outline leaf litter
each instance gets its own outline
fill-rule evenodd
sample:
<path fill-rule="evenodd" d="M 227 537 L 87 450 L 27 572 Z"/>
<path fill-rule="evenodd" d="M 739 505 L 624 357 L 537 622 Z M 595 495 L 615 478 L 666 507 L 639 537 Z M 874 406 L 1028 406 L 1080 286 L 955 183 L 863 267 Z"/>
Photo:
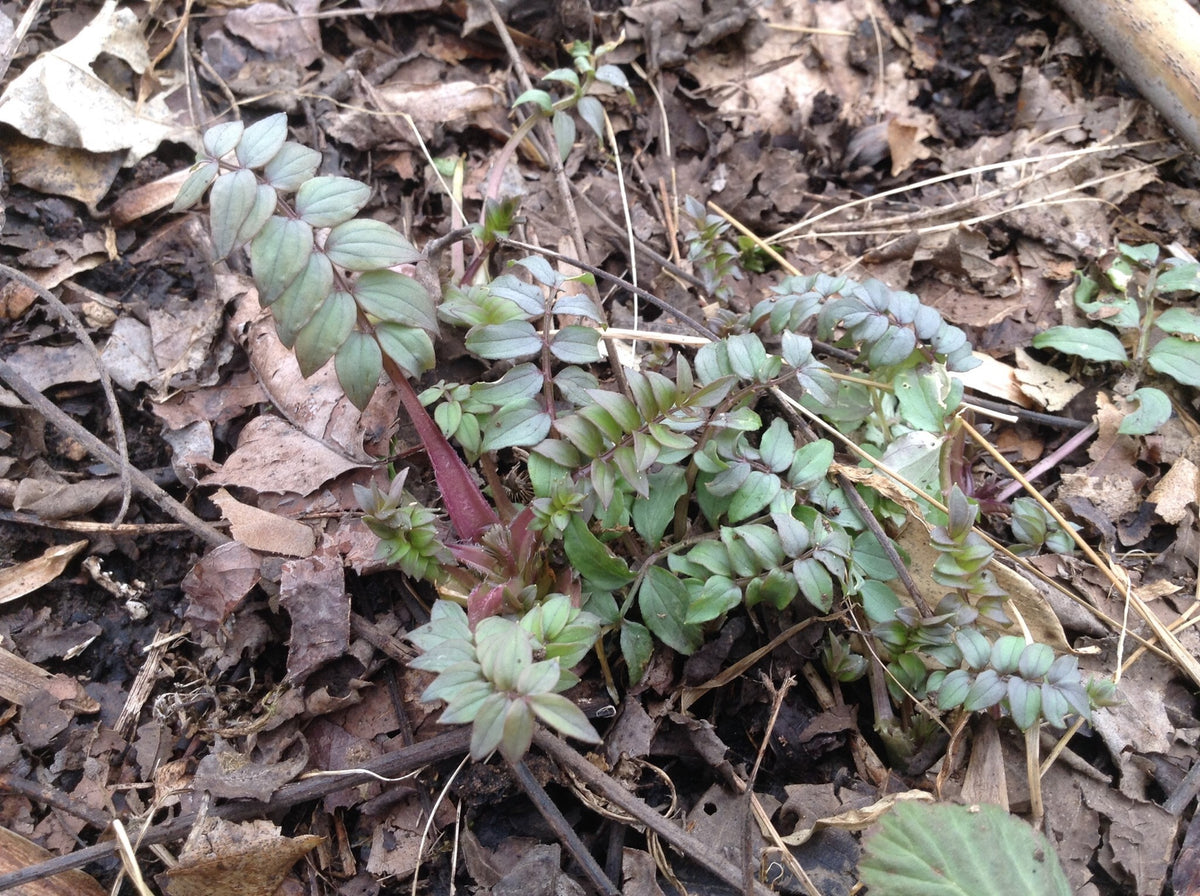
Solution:
<path fill-rule="evenodd" d="M 115 469 L 101 465 L 7 396 L 2 442 L 5 541 L 13 591 L 0 616 L 0 765 L 7 782 L 36 779 L 49 790 L 0 787 L 1 829 L 67 852 L 100 836 L 94 813 L 131 822 L 161 806 L 202 819 L 211 800 L 269 800 L 314 771 L 362 767 L 430 735 L 434 718 L 418 699 L 428 677 L 395 664 L 420 616 L 406 584 L 381 576 L 351 488 L 379 476 L 378 457 L 407 458 L 420 442 L 397 424 L 397 396 L 381 389 L 365 412 L 354 410 L 325 371 L 305 380 L 265 324 L 246 274 L 212 267 L 210 238 L 192 219 L 159 215 L 218 103 L 236 99 L 257 115 L 284 108 L 323 146 L 329 168 L 372 183 L 372 215 L 426 241 L 449 229 L 448 200 L 424 153 L 465 159 L 464 196 L 471 196 L 508 131 L 509 70 L 482 4 L 469 4 L 466 21 L 432 3 L 384 3 L 365 15 L 320 16 L 315 2 L 214 8 L 152 12 L 153 29 L 112 2 L 68 13 L 46 9 L 13 59 L 0 115 L 13 142 L 0 243 L 6 261 L 62 293 L 84 320 L 124 398 L 132 465 L 185 484 L 206 519 L 228 521 L 229 544 L 208 549 L 144 500 L 130 523 L 112 530 L 95 513 L 118 498 Z M 1186 622 L 1196 582 L 1195 404 L 1180 402 L 1178 424 L 1147 438 L 1122 435 L 1110 383 L 1047 353 L 1026 354 L 1033 334 L 1070 319 L 1074 271 L 1122 241 L 1196 246 L 1194 165 L 1073 25 L 1057 12 L 991 2 L 933 5 L 834 0 L 817 5 L 664 2 L 592 5 L 594 16 L 510 10 L 529 63 L 553 67 L 556 40 L 626 32 L 613 61 L 642 67 L 657 90 L 612 117 L 629 162 L 636 237 L 678 258 L 666 197 L 689 195 L 717 204 L 807 269 L 878 277 L 935 305 L 1005 368 L 987 376 L 1035 410 L 1099 424 L 1094 440 L 1061 460 L 1044 485 L 1096 543 L 1120 555 L 1120 570 L 1163 625 Z M 1122 680 L 1126 703 L 1098 713 L 1092 737 L 1076 736 L 1044 775 L 1045 826 L 1077 891 L 1156 893 L 1186 884 L 1193 819 L 1160 804 L 1187 790 L 1197 727 L 1193 694 L 1168 662 L 1137 643 L 1146 635 L 1108 580 L 1073 558 L 1057 558 L 1052 572 L 1107 617 L 1075 622 L 1021 576 L 1022 613 L 1041 638 L 1071 644 L 1089 670 L 1105 674 L 1138 655 Z M 1012 812 L 1029 811 L 1017 740 L 953 735 L 943 761 L 923 774 L 853 780 L 854 798 L 841 789 L 864 716 L 807 695 L 772 723 L 769 692 L 748 675 L 723 684 L 701 718 L 678 712 L 671 696 L 682 682 L 668 655 L 658 651 L 642 684 L 626 695 L 609 738 L 614 775 L 622 752 L 664 766 L 688 813 L 740 860 L 746 802 L 729 790 L 766 739 L 771 756 L 757 783 L 775 821 L 830 818 L 914 786 L 953 800 L 976 750 Z M 310 892 L 380 892 L 383 879 L 418 874 L 434 892 L 455 872 L 438 838 L 464 843 L 467 879 L 503 893 L 564 877 L 559 846 L 516 836 L 536 827 L 510 781 L 483 786 L 478 775 L 451 783 L 449 799 L 476 830 L 465 835 L 431 783 L 359 783 L 293 802 L 285 836 L 261 826 L 184 845 L 164 891 L 238 892 L 244 870 L 281 853 L 261 892 L 286 875 Z M 93 429 L 103 426 L 94 373 L 75 345 L 10 281 L 4 288 L 9 363 Z M 591 257 L 625 269 L 614 168 L 592 148 L 570 160 Z M 505 170 L 536 238 L 572 252 L 532 146 Z M 140 619 L 54 550 L 82 533 L 115 584 L 148 580 L 148 615 Z M 1026 465 L 1054 451 L 1061 429 L 1001 414 L 989 436 Z M 803 858 L 826 893 L 849 891 L 859 842 L 822 833 L 829 841 Z M 625 832 L 626 892 L 655 892 L 679 862 L 655 866 L 649 839 Z M 764 664 L 775 678 L 802 673 L 817 643 L 798 632 Z M 789 620 L 767 620 L 776 631 L 729 630 L 715 667 L 785 629 Z M 690 308 L 663 265 L 640 259 L 642 281 Z M 750 273 L 727 301 L 748 308 L 769 280 Z M 608 702 L 601 686 L 585 680 L 584 706 Z M 440 365 L 475 363 L 449 346 Z M 1195 655 L 1195 630 L 1182 626 L 1177 638 Z M 164 632 L 188 635 L 146 655 Z M 110 727 L 132 705 L 134 725 Z M 449 776 L 456 754 L 435 755 Z"/>

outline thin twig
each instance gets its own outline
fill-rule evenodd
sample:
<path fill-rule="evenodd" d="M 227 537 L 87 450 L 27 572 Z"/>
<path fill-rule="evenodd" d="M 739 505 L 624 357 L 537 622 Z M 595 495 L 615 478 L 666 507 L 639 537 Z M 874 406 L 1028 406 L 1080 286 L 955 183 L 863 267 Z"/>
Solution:
<path fill-rule="evenodd" d="M 15 59 L 20 45 L 24 40 L 45 3 L 45 0 L 35 0 L 29 4 L 16 27 L 3 48 L 0 48 L 0 81 L 3 79 L 13 59 Z"/>
<path fill-rule="evenodd" d="M 534 732 L 534 742 L 561 766 L 570 771 L 581 781 L 656 833 L 682 853 L 739 891 L 743 883 L 741 869 L 722 857 L 716 844 L 703 842 L 661 815 L 618 783 L 606 775 L 563 741 L 546 731 L 539 729 Z M 754 881 L 751 891 L 745 896 L 771 896 L 772 891 L 760 882 Z"/>
<path fill-rule="evenodd" d="M 61 300 L 35 280 L 24 273 L 0 263 L 0 272 L 18 281 L 36 293 L 49 307 L 57 318 L 69 329 L 84 348 L 97 369 L 99 381 L 107 403 L 109 424 L 116 442 L 116 454 L 120 461 L 116 465 L 122 488 L 122 502 L 113 523 L 122 523 L 129 507 L 131 494 L 131 464 L 129 460 L 126 434 L 110 376 L 90 335 L 76 316 Z M 16 377 L 21 377 L 14 371 Z"/>
<path fill-rule="evenodd" d="M 93 455 L 116 469 L 127 470 L 132 486 L 142 494 L 156 503 L 167 513 L 209 544 L 217 546 L 227 543 L 230 538 L 194 514 L 139 470 L 128 465 L 113 449 L 72 419 L 23 378 L 6 362 L 0 360 L 0 379 L 51 423 L 59 431 L 77 440 Z"/>
<path fill-rule="evenodd" d="M 583 871 L 594 889 L 604 896 L 621 896 L 620 891 L 606 875 L 572 827 L 531 772 L 523 760 L 508 762 L 518 782 L 536 808 Z"/>
<path fill-rule="evenodd" d="M 209 810 L 209 816 L 235 822 L 270 816 L 293 805 L 319 799 L 332 792 L 372 781 L 379 776 L 394 778 L 432 763 L 460 755 L 469 748 L 470 728 L 460 728 L 414 745 L 381 756 L 339 776 L 306 778 L 283 786 L 267 801 L 240 801 L 223 804 Z M 117 849 L 115 841 L 107 841 L 0 876 L 1 892 L 109 857 Z M 139 847 L 175 841 L 186 836 L 198 820 L 197 813 L 189 812 L 170 821 L 149 828 L 140 839 Z"/>

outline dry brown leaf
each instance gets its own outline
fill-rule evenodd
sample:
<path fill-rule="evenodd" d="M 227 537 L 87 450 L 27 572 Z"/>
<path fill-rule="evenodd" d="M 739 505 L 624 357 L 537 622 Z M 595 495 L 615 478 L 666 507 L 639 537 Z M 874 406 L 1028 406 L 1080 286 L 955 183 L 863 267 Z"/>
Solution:
<path fill-rule="evenodd" d="M 979 366 L 965 372 L 959 372 L 954 375 L 963 382 L 965 387 L 974 392 L 1024 407 L 1032 407 L 1032 401 L 1021 389 L 1016 371 L 1009 365 L 983 353 L 977 353 L 973 356 L 981 362 Z"/>
<path fill-rule="evenodd" d="M 104 896 L 108 892 L 98 884 L 95 879 L 80 870 L 69 870 L 50 877 L 24 884 L 10 891 L 11 896 Z M 53 858 L 50 852 L 4 827 L 0 827 L 0 875 L 18 871 Z"/>
<path fill-rule="evenodd" d="M 219 630 L 261 577 L 261 559 L 241 542 L 232 541 L 208 552 L 184 577 L 181 587 L 190 600 L 184 616 L 198 629 L 211 632 Z"/>
<path fill-rule="evenodd" d="M 1005 811 L 1009 811 L 1008 784 L 1002 747 L 994 718 L 981 713 L 978 722 L 973 728 L 972 748 L 960 795 L 962 800 L 971 804 L 987 803 L 1001 806 Z"/>
<path fill-rule="evenodd" d="M 272 896 L 295 863 L 324 840 L 311 834 L 292 838 L 282 836 L 278 827 L 264 820 L 237 824 L 213 819 L 206 825 L 198 826 L 189 837 L 177 865 L 158 878 L 168 896 Z"/>
<path fill-rule="evenodd" d="M 782 842 L 790 846 L 798 846 L 808 841 L 816 830 L 827 827 L 850 831 L 860 831 L 875 823 L 899 801 L 920 801 L 935 802 L 934 797 L 928 792 L 917 790 L 910 790 L 888 795 L 866 807 L 854 809 L 829 817 L 818 819 L 806 828 L 798 828 L 791 834 L 782 838 Z"/>
<path fill-rule="evenodd" d="M 1177 525 L 1182 521 L 1190 506 L 1200 502 L 1200 468 L 1186 457 L 1181 457 L 1171 467 L 1151 492 L 1147 500 L 1156 505 L 1156 513 L 1166 522 Z"/>
<path fill-rule="evenodd" d="M 40 556 L 0 571 L 0 604 L 14 600 L 36 590 L 61 575 L 68 562 L 88 544 L 86 539 L 64 545 L 57 545 L 48 549 Z"/>
<path fill-rule="evenodd" d="M 0 119 L 30 138 L 99 154 L 122 152 L 122 164 L 131 166 L 166 140 L 176 140 L 199 148 L 199 135 L 195 128 L 180 126 L 166 99 L 170 89 L 150 96 L 136 96 L 119 92 L 94 73 L 91 65 L 103 54 L 121 62 L 138 75 L 150 69 L 150 54 L 138 15 L 131 9 L 119 9 L 116 0 L 108 0 L 89 24 L 72 39 L 40 55 L 8 85 L 0 101 Z M 158 73 L 160 84 L 166 75 Z"/>
<path fill-rule="evenodd" d="M 154 181 L 124 192 L 108 210 L 109 219 L 114 227 L 122 227 L 149 214 L 159 211 L 173 204 L 183 183 L 191 173 L 188 168 L 164 176 Z"/>
<path fill-rule="evenodd" d="M 891 118 L 887 124 L 886 136 L 891 158 L 891 175 L 895 177 L 910 168 L 915 162 L 932 156 L 932 150 L 921 142 L 926 138 L 932 136 L 926 126 Z"/>
<path fill-rule="evenodd" d="M 306 68 L 322 56 L 321 36 L 317 16 L 319 0 L 292 0 L 286 6 L 268 2 L 256 2 L 244 8 L 231 10 L 222 20 L 227 31 L 245 40 L 272 60 L 286 60 L 298 69 Z"/>
<path fill-rule="evenodd" d="M 121 483 L 114 477 L 103 479 L 91 479 L 69 483 L 27 478 L 19 481 L 13 500 L 13 508 L 32 514 L 44 519 L 67 519 L 83 515 L 106 503 L 118 501 L 122 493 Z"/>
<path fill-rule="evenodd" d="M 363 465 L 350 460 L 276 416 L 267 415 L 253 419 L 240 434 L 238 446 L 219 470 L 202 479 L 202 485 L 238 485 L 260 492 L 311 494 L 327 482 Z"/>
<path fill-rule="evenodd" d="M 288 650 L 286 681 L 294 685 L 302 683 L 313 670 L 338 657 L 345 656 L 349 648 L 350 626 L 350 604 L 347 596 L 343 565 L 340 558 L 321 553 L 284 563 L 281 572 L 279 600 L 281 606 L 291 616 L 292 624 Z"/>
<path fill-rule="evenodd" d="M 316 540 L 313 530 L 299 521 L 283 517 L 240 502 L 222 487 L 211 498 L 229 522 L 231 535 L 237 540 L 252 550 L 294 557 L 307 557 L 314 551 Z"/>
<path fill-rule="evenodd" d="M 1015 348 L 1017 367 L 1013 374 L 1022 393 L 1038 406 L 1051 413 L 1062 410 L 1077 395 L 1083 391 L 1084 386 L 1073 381 L 1069 375 L 1055 368 L 1037 361 L 1021 348 Z"/>
<path fill-rule="evenodd" d="M 59 146 L 38 140 L 28 139 L 18 134 L 5 138 L 6 159 L 13 181 L 43 193 L 65 196 L 82 202 L 94 214 L 98 214 L 96 206 L 108 192 L 125 156 L 124 152 L 93 153 L 83 149 Z"/>
<path fill-rule="evenodd" d="M 294 732 L 284 732 L 277 738 L 260 735 L 256 741 L 261 750 L 251 750 L 245 753 L 239 752 L 218 734 L 215 738 L 212 750 L 199 761 L 193 780 L 194 788 L 206 792 L 215 798 L 269 800 L 281 786 L 295 779 L 307 765 L 309 757 L 308 743 L 304 736 Z M 293 754 L 284 758 L 282 754 L 294 748 Z"/>
<path fill-rule="evenodd" d="M 99 709 L 99 704 L 87 695 L 78 681 L 66 675 L 53 675 L 0 646 L 0 697 L 23 707 L 43 692 L 47 693 L 56 701 L 80 713 L 91 713 Z"/>

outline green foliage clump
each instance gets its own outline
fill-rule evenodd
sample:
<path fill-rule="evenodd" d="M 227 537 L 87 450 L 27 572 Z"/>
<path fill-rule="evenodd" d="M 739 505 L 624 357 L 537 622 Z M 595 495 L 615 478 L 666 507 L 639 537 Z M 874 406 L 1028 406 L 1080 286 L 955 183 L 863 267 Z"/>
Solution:
<path fill-rule="evenodd" d="M 219 259 L 246 245 L 261 305 L 270 308 L 281 343 L 294 350 L 303 375 L 308 376 L 333 359 L 340 384 L 357 407 L 365 407 L 383 374 L 385 361 L 395 364 L 405 375 L 416 376 L 434 366 L 433 336 L 438 329 L 434 297 L 414 278 L 391 268 L 420 261 L 421 255 L 407 239 L 383 222 L 357 216 L 370 197 L 370 187 L 351 178 L 316 175 L 321 159 L 319 152 L 287 140 L 287 117 L 281 112 L 245 128 L 241 122 L 220 123 L 205 133 L 200 154 L 175 203 L 175 211 L 192 207 L 207 191 L 213 242 Z"/>
<path fill-rule="evenodd" d="M 566 595 L 552 595 L 518 619 L 494 615 L 470 627 L 466 613 L 454 602 L 439 601 L 434 607 L 430 622 L 408 636 L 424 652 L 409 665 L 438 675 L 421 697 L 427 701 L 446 701 L 442 723 L 473 723 L 471 755 L 480 760 L 497 750 L 511 760 L 520 759 L 530 746 L 535 718 L 570 736 L 594 743 L 600 739 L 582 711 L 560 693 L 579 681 L 570 671 L 592 647 L 598 637 L 599 625 L 597 618 L 572 606 Z"/>
<path fill-rule="evenodd" d="M 1124 418 L 1119 429 L 1122 434 L 1143 435 L 1153 432 L 1167 422 L 1173 410 L 1168 394 L 1156 386 L 1133 387 L 1149 373 L 1189 386 L 1200 386 L 1200 313 L 1180 302 L 1193 304 L 1200 291 L 1200 263 L 1160 257 L 1160 248 L 1153 244 L 1137 246 L 1119 244 L 1117 254 L 1098 271 L 1083 272 L 1074 293 L 1074 303 L 1088 318 L 1104 326 L 1090 327 L 1058 325 L 1034 336 L 1033 346 L 1059 351 L 1094 363 L 1111 364 L 1126 368 L 1131 373 L 1131 385 L 1124 396 L 1139 407 Z"/>
<path fill-rule="evenodd" d="M 356 180 L 317 176 L 318 154 L 286 140 L 286 120 L 276 115 L 245 129 L 239 124 L 214 127 L 176 205 L 187 208 L 209 192 L 214 243 L 222 256 L 247 245 L 261 300 L 307 376 L 331 360 L 346 394 L 362 408 L 385 373 L 395 383 L 432 463 L 447 517 L 409 496 L 402 471 L 386 490 L 373 486 L 356 492 L 383 559 L 439 592 L 429 623 L 409 636 L 424 653 L 412 665 L 436 675 L 424 698 L 446 701 L 442 722 L 472 724 L 472 755 L 521 757 L 539 720 L 570 736 L 595 741 L 595 730 L 563 692 L 577 680 L 570 670 L 594 649 L 631 684 L 640 681 L 658 644 L 691 655 L 728 614 L 740 608 L 829 614 L 838 607 L 869 623 L 859 636 L 830 632 L 824 657 L 834 678 L 852 681 L 880 657 L 894 701 L 939 711 L 1002 708 L 1023 729 L 1044 720 L 1057 725 L 1106 695 L 1081 683 L 1074 661 L 1008 634 L 996 580 L 987 569 L 993 549 L 974 529 L 978 506 L 959 489 L 951 466 L 964 387 L 954 374 L 977 364 L 965 333 L 910 293 L 827 274 L 789 277 L 745 314 L 718 313 L 719 338 L 660 369 L 622 369 L 612 383 L 596 375 L 604 313 L 585 292 L 540 257 L 521 258 L 497 276 L 448 285 L 436 296 L 395 266 L 422 260 L 419 251 L 385 224 L 358 216 L 370 192 Z M 619 71 L 580 44 L 574 66 L 546 76 L 571 91 L 560 99 L 536 90 L 517 99 L 551 120 L 562 153 L 573 144 L 572 110 L 600 134 L 604 113 L 595 92 L 604 85 L 627 90 Z M 917 508 L 939 554 L 932 575 L 945 594 L 926 614 L 903 604 L 891 586 L 897 575 L 892 535 Z M 459 329 L 468 350 L 500 374 L 477 382 L 437 382 L 418 394 L 409 381 L 434 366 L 433 338 L 442 326 Z M 691 203 L 690 257 L 716 291 L 738 273 L 738 251 L 724 239 L 725 225 Z M 903 494 L 848 480 L 833 439 L 817 437 L 798 414 L 848 439 L 908 483 Z M 1031 549 L 1059 538 L 1044 519 L 1023 504 L 1012 523 L 1019 541 Z M 490 252 L 514 220 L 515 207 L 492 204 L 481 233 Z M 816 358 L 813 336 L 851 354 L 849 377 Z M 500 463 L 511 464 L 527 486 L 522 496 L 504 494 Z M 942 496 L 949 513 L 938 511 L 926 495 Z M 463 456 L 489 485 L 486 495 Z"/>

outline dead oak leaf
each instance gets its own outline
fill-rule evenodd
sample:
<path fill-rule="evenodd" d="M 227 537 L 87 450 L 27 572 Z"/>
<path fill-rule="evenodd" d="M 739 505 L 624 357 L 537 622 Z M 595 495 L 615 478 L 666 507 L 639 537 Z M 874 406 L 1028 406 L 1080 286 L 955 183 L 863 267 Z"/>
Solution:
<path fill-rule="evenodd" d="M 211 820 L 198 826 L 189 837 L 177 865 L 158 877 L 159 883 L 169 896 L 272 896 L 295 863 L 322 842 L 323 838 L 313 835 L 283 837 L 278 827 L 266 820 L 236 824 L 220 820 Z"/>

